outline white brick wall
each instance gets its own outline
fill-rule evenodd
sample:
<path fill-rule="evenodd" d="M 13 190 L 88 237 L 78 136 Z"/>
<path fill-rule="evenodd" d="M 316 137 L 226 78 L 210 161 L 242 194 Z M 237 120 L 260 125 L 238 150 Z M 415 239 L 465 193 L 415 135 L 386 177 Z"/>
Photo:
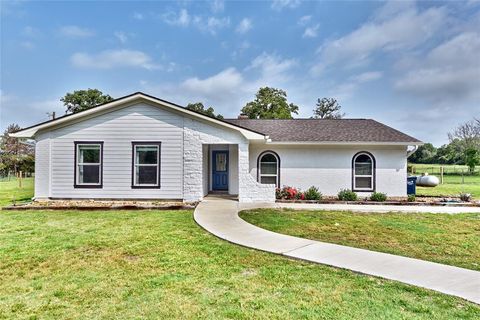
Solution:
<path fill-rule="evenodd" d="M 208 161 L 203 157 L 202 144 L 234 144 L 238 145 L 238 164 L 239 198 L 240 202 L 275 202 L 275 185 L 260 185 L 249 172 L 249 153 L 248 142 L 240 133 L 214 125 L 188 118 L 184 118 L 184 178 L 183 187 L 184 201 L 195 201 L 203 199 L 203 161 Z"/>

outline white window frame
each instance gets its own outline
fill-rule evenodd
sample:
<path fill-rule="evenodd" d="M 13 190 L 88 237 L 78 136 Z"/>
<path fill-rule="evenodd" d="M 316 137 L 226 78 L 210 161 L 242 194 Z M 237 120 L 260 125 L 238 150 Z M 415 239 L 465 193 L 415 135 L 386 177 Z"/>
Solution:
<path fill-rule="evenodd" d="M 103 183 L 103 142 L 75 142 L 75 153 L 76 151 L 75 160 L 75 183 L 74 187 L 98 187 L 96 188 L 102 187 Z M 99 166 L 99 172 L 98 183 L 88 183 L 80 182 L 80 166 Z M 99 147 L 99 163 L 86 163 L 80 162 L 80 147 Z"/>
<path fill-rule="evenodd" d="M 160 150 L 161 142 L 150 142 L 152 143 L 144 142 L 133 142 L 133 150 L 132 171 L 133 169 L 132 176 L 132 188 L 160 188 Z M 157 164 L 141 164 L 137 163 L 137 147 L 155 147 L 157 150 Z M 137 175 L 137 168 L 142 166 L 146 167 L 148 166 L 152 167 L 155 166 L 157 167 L 156 174 L 157 184 L 145 184 L 137 183 L 138 178 Z"/>
<path fill-rule="evenodd" d="M 268 151 L 261 154 L 260 154 L 258 162 L 258 182 L 262 184 L 262 177 L 275 177 L 275 181 L 276 181 L 275 185 L 279 188 L 279 178 L 280 164 L 280 160 L 278 156 L 273 152 Z M 262 161 L 263 157 L 267 155 L 271 155 L 275 157 L 276 161 L 276 173 L 274 174 L 265 174 L 261 172 L 262 164 L 263 163 L 272 164 L 275 162 L 270 162 Z"/>
<path fill-rule="evenodd" d="M 366 152 L 359 152 L 354 156 L 353 161 L 353 191 L 374 191 L 375 187 L 375 160 L 373 156 Z M 356 174 L 356 165 L 357 163 L 362 164 L 370 164 L 371 168 L 371 174 L 369 175 L 360 175 Z M 356 178 L 370 178 L 371 183 L 371 187 L 367 188 L 357 187 L 356 184 Z M 370 158 L 371 162 L 370 163 L 364 162 L 357 162 L 357 157 L 364 155 Z"/>

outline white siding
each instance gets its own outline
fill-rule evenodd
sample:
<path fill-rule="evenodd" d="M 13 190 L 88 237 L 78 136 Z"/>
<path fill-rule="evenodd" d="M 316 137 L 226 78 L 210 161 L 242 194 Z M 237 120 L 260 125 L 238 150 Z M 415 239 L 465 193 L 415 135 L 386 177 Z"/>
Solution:
<path fill-rule="evenodd" d="M 385 193 L 389 196 L 402 197 L 406 196 L 406 178 L 407 174 L 406 147 L 391 146 L 387 147 L 373 146 L 340 146 L 336 147 L 316 146 L 288 146 L 250 145 L 250 172 L 256 179 L 257 175 L 257 159 L 260 153 L 266 150 L 273 150 L 279 155 L 281 164 L 280 175 L 280 186 L 288 185 L 304 190 L 313 185 L 318 187 L 322 194 L 329 196 L 337 195 L 339 189 L 352 189 L 352 158 L 358 151 L 367 151 L 373 154 L 376 160 L 376 191 Z M 363 193 L 359 195 L 366 195 L 369 193 Z"/>
<path fill-rule="evenodd" d="M 49 197 L 50 175 L 50 142 L 49 133 L 39 134 L 36 138 L 35 153 L 35 199 L 44 199 Z"/>
<path fill-rule="evenodd" d="M 51 197 L 56 198 L 128 198 L 161 199 L 183 199 L 183 162 L 183 117 L 169 111 L 142 103 L 107 113 L 61 128 L 51 131 L 52 154 Z M 74 189 L 74 141 L 104 141 L 103 160 L 103 189 Z M 161 169 L 160 180 L 161 187 L 157 189 L 131 189 L 132 155 L 132 141 L 161 141 Z"/>

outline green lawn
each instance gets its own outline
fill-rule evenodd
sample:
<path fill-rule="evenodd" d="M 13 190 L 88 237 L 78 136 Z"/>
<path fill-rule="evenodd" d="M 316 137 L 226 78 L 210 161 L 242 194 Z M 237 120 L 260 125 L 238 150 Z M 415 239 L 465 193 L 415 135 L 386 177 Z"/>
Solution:
<path fill-rule="evenodd" d="M 13 178 L 9 181 L 0 181 L 0 207 L 1 207 L 13 204 L 15 202 L 21 202 L 30 201 L 33 195 L 34 178 L 27 178 L 22 180 L 22 188 L 19 188 L 19 183 L 17 179 Z"/>
<path fill-rule="evenodd" d="M 247 221 L 263 228 L 277 232 L 305 238 L 395 254 L 463 267 L 480 271 L 480 214 L 462 214 L 456 215 L 442 214 L 376 213 L 367 214 L 363 213 L 315 211 L 298 211 L 288 210 L 258 209 L 242 212 L 241 217 Z"/>
<path fill-rule="evenodd" d="M 480 306 L 439 293 L 330 267 L 298 261 L 237 246 L 216 238 L 199 227 L 192 219 L 192 211 L 153 211 L 0 211 L 0 319 L 126 319 L 130 318 L 155 319 L 179 318 L 184 319 L 291 319 L 479 319 Z"/>
<path fill-rule="evenodd" d="M 462 192 L 470 193 L 476 200 L 480 199 L 480 175 L 469 176 L 465 176 L 463 182 L 461 176 L 444 175 L 444 183 L 432 188 L 422 187 L 417 187 L 417 195 L 420 196 L 424 195 L 435 196 L 458 196 Z"/>

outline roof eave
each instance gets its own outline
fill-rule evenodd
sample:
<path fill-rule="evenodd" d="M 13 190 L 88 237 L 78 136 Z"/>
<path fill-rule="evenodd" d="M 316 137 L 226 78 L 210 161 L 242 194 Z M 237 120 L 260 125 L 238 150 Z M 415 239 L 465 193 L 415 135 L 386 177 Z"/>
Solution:
<path fill-rule="evenodd" d="M 424 144 L 423 142 L 419 141 L 392 142 L 388 142 L 362 141 L 273 141 L 271 140 L 266 143 L 274 145 L 310 145 L 391 145 L 408 146 L 417 145 L 419 146 Z"/>

